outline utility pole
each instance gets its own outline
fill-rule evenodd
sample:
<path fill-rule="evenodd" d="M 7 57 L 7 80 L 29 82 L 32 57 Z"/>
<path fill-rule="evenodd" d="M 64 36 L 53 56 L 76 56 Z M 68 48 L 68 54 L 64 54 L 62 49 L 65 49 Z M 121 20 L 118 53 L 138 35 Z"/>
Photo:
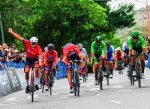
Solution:
<path fill-rule="evenodd" d="M 0 14 L 0 26 L 2 39 L 2 43 L 4 43 L 4 36 L 2 23 L 1 11 Z"/>
<path fill-rule="evenodd" d="M 146 10 L 147 18 L 148 30 L 148 37 L 150 37 L 150 21 L 149 10 L 148 1 L 146 0 Z"/>

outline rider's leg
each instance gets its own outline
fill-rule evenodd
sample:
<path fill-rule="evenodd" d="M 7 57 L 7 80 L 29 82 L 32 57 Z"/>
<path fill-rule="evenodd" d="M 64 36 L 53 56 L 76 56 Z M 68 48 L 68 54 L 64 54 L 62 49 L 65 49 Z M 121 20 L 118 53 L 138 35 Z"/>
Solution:
<path fill-rule="evenodd" d="M 46 90 L 48 90 L 48 82 L 49 80 L 48 81 L 49 75 L 49 71 L 48 73 L 49 69 L 48 67 L 45 67 L 45 81 L 47 88 Z"/>
<path fill-rule="evenodd" d="M 111 74 L 113 75 L 113 61 L 108 61 L 108 62 L 110 73 Z"/>
<path fill-rule="evenodd" d="M 140 58 L 141 63 L 142 73 L 144 73 L 145 65 L 145 56 L 143 55 L 141 55 Z"/>
<path fill-rule="evenodd" d="M 68 80 L 70 87 L 71 90 L 73 88 L 72 79 L 72 70 L 70 66 L 67 70 L 68 74 Z"/>
<path fill-rule="evenodd" d="M 132 69 L 135 70 L 135 62 L 136 56 L 134 50 L 132 53 L 131 61 L 132 65 Z"/>
<path fill-rule="evenodd" d="M 29 88 L 29 74 L 30 68 L 27 64 L 24 69 L 26 82 L 27 86 L 26 87 L 26 93 L 29 93 L 30 89 Z"/>
<path fill-rule="evenodd" d="M 35 69 L 34 67 L 35 73 L 35 89 L 38 90 L 39 90 L 38 81 L 39 83 L 39 64 L 36 64 L 34 65 Z"/>

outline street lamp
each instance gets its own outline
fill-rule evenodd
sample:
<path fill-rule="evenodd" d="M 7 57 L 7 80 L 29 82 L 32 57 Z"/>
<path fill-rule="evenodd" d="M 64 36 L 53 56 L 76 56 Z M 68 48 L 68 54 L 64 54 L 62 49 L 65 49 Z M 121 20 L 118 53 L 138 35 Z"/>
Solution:
<path fill-rule="evenodd" d="M 4 43 L 4 38 L 3 29 L 2 22 L 1 11 L 0 14 L 0 25 L 2 38 L 2 43 Z"/>

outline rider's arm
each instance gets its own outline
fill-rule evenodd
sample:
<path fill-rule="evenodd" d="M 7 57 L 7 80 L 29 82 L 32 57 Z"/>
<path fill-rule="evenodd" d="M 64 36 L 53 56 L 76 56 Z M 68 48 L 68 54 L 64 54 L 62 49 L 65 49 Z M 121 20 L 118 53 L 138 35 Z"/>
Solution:
<path fill-rule="evenodd" d="M 91 45 L 91 54 L 90 58 L 91 56 L 90 61 L 92 62 L 94 59 L 94 51 L 95 53 L 94 46 L 94 41 Z"/>
<path fill-rule="evenodd" d="M 105 42 L 102 42 L 102 46 L 104 50 L 105 56 L 106 59 L 107 57 L 107 50 Z"/>
<path fill-rule="evenodd" d="M 44 65 L 46 65 L 47 61 L 47 52 L 45 52 L 44 55 Z"/>
<path fill-rule="evenodd" d="M 57 65 L 58 61 L 58 55 L 56 51 L 55 52 L 55 56 L 54 61 Z"/>
<path fill-rule="evenodd" d="M 143 51 L 146 55 L 146 49 L 145 45 L 144 38 L 141 37 L 140 39 L 142 48 L 143 48 Z"/>
<path fill-rule="evenodd" d="M 10 28 L 8 30 L 9 33 L 19 40 L 23 41 L 23 39 L 20 35 L 16 33 Z"/>
<path fill-rule="evenodd" d="M 129 53 L 130 56 L 132 53 L 132 39 L 130 37 L 128 40 Z"/>
<path fill-rule="evenodd" d="M 42 49 L 39 45 L 38 49 L 38 53 L 39 57 L 38 56 L 39 61 L 39 65 L 42 66 Z"/>

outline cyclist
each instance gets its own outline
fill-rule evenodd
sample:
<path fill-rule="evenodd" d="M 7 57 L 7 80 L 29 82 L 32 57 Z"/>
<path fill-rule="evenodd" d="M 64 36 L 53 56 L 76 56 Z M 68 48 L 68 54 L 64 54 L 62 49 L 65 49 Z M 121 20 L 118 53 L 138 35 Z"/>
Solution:
<path fill-rule="evenodd" d="M 117 71 L 118 67 L 118 61 L 121 61 L 122 63 L 123 59 L 123 55 L 122 51 L 120 47 L 118 47 L 115 51 L 115 68 Z"/>
<path fill-rule="evenodd" d="M 140 76 L 144 77 L 145 62 L 145 53 L 146 55 L 145 43 L 144 38 L 140 36 L 138 32 L 134 31 L 135 32 L 131 32 L 131 36 L 128 40 L 129 51 L 129 55 L 133 57 L 131 57 L 132 67 L 134 71 L 135 69 L 135 60 L 136 58 L 134 50 L 135 51 L 139 53 L 137 54 L 140 54 L 141 67 L 142 71 L 142 75 Z"/>
<path fill-rule="evenodd" d="M 73 89 L 72 78 L 72 70 L 71 63 L 68 62 L 71 60 L 80 60 L 81 59 L 82 61 L 82 54 L 78 47 L 76 47 L 78 46 L 71 43 L 69 43 L 65 45 L 65 47 L 64 45 L 62 49 L 63 53 L 63 61 L 67 66 L 68 80 L 70 87 L 70 93 L 73 93 Z"/>
<path fill-rule="evenodd" d="M 113 70 L 114 66 L 113 68 L 114 58 L 114 49 L 112 45 L 111 45 L 109 41 L 106 42 L 107 52 L 107 59 L 110 71 L 110 77 L 112 78 L 113 74 Z"/>
<path fill-rule="evenodd" d="M 77 45 L 80 50 L 82 53 L 84 62 L 81 62 L 80 66 L 80 70 L 79 71 L 81 77 L 81 74 L 86 74 L 87 78 L 88 76 L 88 70 L 87 66 L 88 60 L 88 55 L 85 48 L 82 47 L 84 46 L 80 43 Z"/>
<path fill-rule="evenodd" d="M 96 36 L 95 39 L 96 40 L 92 42 L 91 47 L 91 62 L 94 63 L 93 68 L 93 70 L 95 74 L 95 85 L 98 85 L 98 75 L 96 71 L 96 70 L 99 66 L 99 61 L 101 58 L 102 60 L 107 58 L 107 51 L 105 42 L 103 41 L 102 40 L 101 36 Z M 103 67 L 104 69 L 104 64 L 103 60 L 100 64 L 100 67 Z"/>
<path fill-rule="evenodd" d="M 55 49 L 54 45 L 53 44 L 49 44 L 47 47 L 47 49 L 44 55 L 44 63 L 46 75 L 45 81 L 46 79 L 46 84 L 47 88 L 46 91 L 48 91 L 48 79 L 49 73 L 49 69 L 52 65 L 52 71 L 53 69 L 54 78 L 56 75 L 56 68 L 58 61 L 58 55 L 56 50 Z"/>
<path fill-rule="evenodd" d="M 122 47 L 124 59 L 123 58 L 125 65 L 126 68 L 127 66 L 129 61 L 128 54 L 129 56 L 129 51 L 128 42 L 126 40 L 122 45 Z"/>
<path fill-rule="evenodd" d="M 9 33 L 19 40 L 23 41 L 24 44 L 26 49 L 26 57 L 25 70 L 24 68 L 26 82 L 27 84 L 26 89 L 26 93 L 30 93 L 29 82 L 29 74 L 30 68 L 33 64 L 35 68 L 34 67 L 35 71 L 35 79 L 36 77 L 35 85 L 35 89 L 37 90 L 39 89 L 38 84 L 39 72 L 38 74 L 39 68 L 40 67 L 42 66 L 42 48 L 38 45 L 38 41 L 37 37 L 31 37 L 30 40 L 27 40 L 22 37 L 18 34 L 14 32 L 10 27 L 8 30 Z"/>

